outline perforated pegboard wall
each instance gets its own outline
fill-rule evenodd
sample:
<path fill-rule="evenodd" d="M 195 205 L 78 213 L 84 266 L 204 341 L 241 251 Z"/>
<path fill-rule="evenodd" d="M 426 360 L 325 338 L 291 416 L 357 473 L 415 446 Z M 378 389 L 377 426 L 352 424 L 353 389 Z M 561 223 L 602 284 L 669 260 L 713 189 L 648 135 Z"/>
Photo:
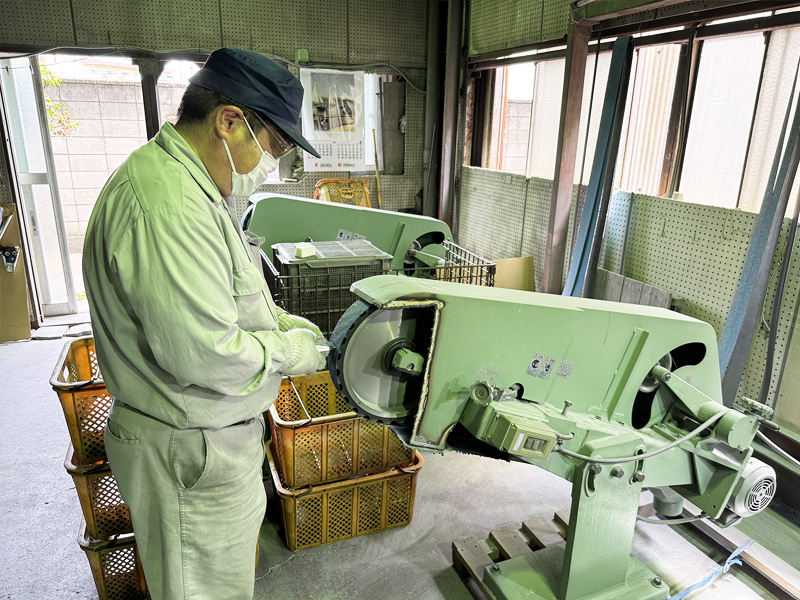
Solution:
<path fill-rule="evenodd" d="M 538 178 L 530 178 L 528 182 L 526 211 L 523 233 L 522 256 L 532 256 L 534 260 L 534 275 L 536 292 L 542 290 L 542 275 L 544 263 L 544 257 L 552 196 L 552 181 Z"/>
<path fill-rule="evenodd" d="M 39 0 L 35 3 L 37 10 L 32 10 L 31 1 L 21 0 L 5 0 L 0 13 L 0 41 L 4 44 L 39 45 L 51 47 L 75 44 L 75 40 L 70 9 L 70 0 Z"/>
<path fill-rule="evenodd" d="M 688 204 L 666 199 L 635 194 L 633 199 L 623 271 L 623 275 L 660 287 L 683 299 L 686 313 L 710 323 L 719 335 L 731 305 L 754 223 L 755 215 L 713 207 Z"/>
<path fill-rule="evenodd" d="M 427 20 L 428 4 L 427 0 L 407 0 L 400 2 L 365 0 L 349 0 L 349 19 L 348 23 L 349 43 L 349 63 L 361 63 L 386 62 L 400 66 L 426 67 L 427 37 Z M 335 1 L 341 11 L 344 3 Z M 329 34 L 335 36 L 335 32 L 326 28 Z"/>
<path fill-rule="evenodd" d="M 0 186 L 0 204 L 5 203 L 13 203 L 9 178 L 9 173 L 4 154 L 0 151 L 0 177 L 2 180 L 4 185 Z"/>
<path fill-rule="evenodd" d="M 381 192 L 383 208 L 387 210 L 397 210 L 415 207 L 416 196 L 422 187 L 422 170 L 423 162 L 425 97 L 407 85 L 406 90 L 406 126 L 404 168 L 404 174 L 396 176 L 381 176 Z M 258 191 L 271 191 L 276 193 L 309 198 L 313 197 L 315 185 L 320 179 L 344 179 L 352 177 L 350 172 L 309 172 L 301 182 L 289 184 L 273 184 L 261 186 Z M 371 175 L 362 177 L 368 180 L 370 196 L 373 206 L 377 208 L 377 191 L 376 178 Z M 424 70 L 409 69 L 405 73 L 415 81 L 424 81 L 425 75 Z M 236 208 L 239 217 L 247 205 L 247 199 L 237 199 Z M 369 71 L 387 74 L 394 72 L 385 69 Z M 289 68 L 297 75 L 297 68 Z"/>
<path fill-rule="evenodd" d="M 576 227 L 576 223 L 579 225 L 586 198 L 587 187 L 577 184 L 573 186 L 573 192 L 571 201 L 567 235 L 567 242 L 562 277 L 565 282 L 568 274 L 573 249 L 575 244 Z"/>
<path fill-rule="evenodd" d="M 471 55 L 533 43 L 540 41 L 543 5 L 548 3 L 544 0 L 473 0 L 470 4 L 470 16 L 469 51 Z"/>
<path fill-rule="evenodd" d="M 133 46 L 148 49 L 177 49 L 196 48 L 212 50 L 221 46 L 219 0 L 176 0 L 157 2 L 133 2 L 129 0 L 105 0 L 101 3 L 94 0 L 72 0 L 77 44 L 89 46 Z M 254 9 L 246 12 L 251 16 L 256 11 L 254 2 Z"/>
<path fill-rule="evenodd" d="M 609 206 L 602 244 L 598 263 L 601 268 L 617 273 L 621 272 L 626 230 L 632 198 L 632 193 L 618 190 L 612 196 Z"/>
<path fill-rule="evenodd" d="M 567 34 L 571 17 L 569 0 L 546 0 L 543 5 L 541 37 L 542 41 L 554 40 L 562 37 Z"/>
<path fill-rule="evenodd" d="M 279 9 L 270 7 L 257 0 L 220 0 L 222 31 L 222 41 L 224 45 L 245 48 L 294 60 L 296 48 L 308 49 L 310 60 L 318 62 L 347 62 L 348 23 L 347 16 L 347 3 L 336 0 L 317 0 L 312 4 L 303 0 L 282 0 Z"/>
<path fill-rule="evenodd" d="M 682 300 L 682 312 L 710 323 L 719 335 L 726 319 L 736 290 L 757 215 L 742 211 L 684 203 L 662 198 L 634 195 L 631 205 L 630 223 L 624 257 L 623 275 L 664 289 Z M 774 373 L 778 373 L 785 351 L 786 341 L 800 284 L 800 260 L 795 249 L 786 286 L 776 346 Z M 755 335 L 739 394 L 756 398 L 761 384 L 766 357 L 768 338 L 765 330 L 761 329 Z M 773 261 L 770 283 L 762 314 L 765 320 L 769 321 L 779 267 L 779 256 L 786 238 L 788 222 L 784 222 L 776 257 Z M 767 401 L 772 402 L 774 397 L 774 384 Z M 620 222 L 622 216 L 617 216 L 613 221 Z"/>
<path fill-rule="evenodd" d="M 518 257 L 522 240 L 523 220 L 527 182 L 523 176 L 464 166 L 462 170 L 459 229 L 459 243 L 466 248 L 489 259 L 501 259 Z"/>
<path fill-rule="evenodd" d="M 776 397 L 778 376 L 787 351 L 787 340 L 792 327 L 792 322 L 800 288 L 800 255 L 796 245 L 790 260 L 790 267 L 785 285 L 775 346 L 775 352 L 770 387 L 767 399 L 768 404 L 772 405 Z M 753 398 L 758 397 L 764 375 L 769 338 L 766 328 L 762 326 L 757 330 L 752 343 L 745 371 L 737 394 Z M 767 324 L 771 321 L 773 304 L 777 287 L 777 281 L 782 262 L 781 257 L 788 235 L 790 221 L 786 219 L 783 224 L 775 257 L 772 263 L 770 278 L 762 315 Z"/>

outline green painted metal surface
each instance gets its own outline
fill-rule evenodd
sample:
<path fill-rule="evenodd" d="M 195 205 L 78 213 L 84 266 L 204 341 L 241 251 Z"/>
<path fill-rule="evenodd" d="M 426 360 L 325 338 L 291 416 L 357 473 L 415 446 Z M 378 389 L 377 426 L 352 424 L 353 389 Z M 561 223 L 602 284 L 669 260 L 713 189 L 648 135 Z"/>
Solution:
<path fill-rule="evenodd" d="M 496 573 L 487 568 L 484 582 L 495 600 L 559 600 L 563 599 L 556 592 L 565 552 L 564 545 L 558 545 L 536 551 L 531 554 L 501 562 Z M 624 582 L 610 590 L 590 596 L 591 600 L 667 600 L 670 589 L 664 584 L 655 587 L 652 582 L 656 575 L 631 555 L 626 562 L 627 574 Z M 595 549 L 595 553 L 599 553 L 602 549 Z"/>
<path fill-rule="evenodd" d="M 361 413 L 410 430 L 404 439 L 411 447 L 440 451 L 447 449 L 447 437 L 458 423 L 478 439 L 509 454 L 512 459 L 532 463 L 573 482 L 571 518 L 560 565 L 552 548 L 500 563 L 498 569 L 487 569 L 483 583 L 497 597 L 572 600 L 666 598 L 667 590 L 652 584 L 653 575 L 629 557 L 642 487 L 670 487 L 714 518 L 731 518 L 728 502 L 751 456 L 757 416 L 722 406 L 715 333 L 709 324 L 665 309 L 393 276 L 377 276 L 355 283 L 353 289 L 361 299 L 349 320 L 343 317 L 332 337 L 334 347 L 329 358 L 332 378 L 349 402 L 348 389 L 361 389 L 370 401 L 358 403 Z M 396 354 L 399 340 L 411 343 L 425 360 L 423 373 L 397 374 L 379 366 Z M 698 425 L 715 416 L 721 417 L 704 432 L 687 437 Z M 375 381 L 363 388 L 365 372 Z M 393 323 L 391 332 L 382 323 Z"/>
<path fill-rule="evenodd" d="M 407 252 L 416 240 L 425 252 L 438 256 L 445 256 L 440 243 L 445 240 L 452 241 L 452 234 L 446 223 L 430 217 L 324 202 L 266 192 L 254 194 L 251 199 L 256 203 L 251 213 L 245 217 L 244 226 L 255 234 L 266 239 L 262 247 L 268 256 L 272 256 L 271 246 L 278 243 L 298 243 L 309 237 L 315 241 L 336 241 L 340 234 L 362 236 L 381 250 L 393 255 L 391 269 L 402 269 Z"/>
<path fill-rule="evenodd" d="M 717 333 L 721 332 L 735 293 L 757 215 L 745 211 L 693 204 L 662 198 L 618 192 L 614 197 L 610 209 L 604 248 L 605 266 L 626 276 L 666 290 L 682 299 L 681 312 L 710 323 Z M 762 381 L 769 336 L 763 332 L 754 338 L 747 366 L 738 391 L 739 396 L 757 397 Z M 776 396 L 776 384 L 792 327 L 797 294 L 784 297 L 778 334 L 773 379 L 767 403 L 772 404 Z M 764 317 L 768 319 L 773 300 L 779 262 L 788 227 L 788 218 L 784 223 L 778 251 L 773 261 L 773 273 L 768 288 Z M 794 251 L 786 289 L 792 289 L 800 285 L 800 252 Z"/>

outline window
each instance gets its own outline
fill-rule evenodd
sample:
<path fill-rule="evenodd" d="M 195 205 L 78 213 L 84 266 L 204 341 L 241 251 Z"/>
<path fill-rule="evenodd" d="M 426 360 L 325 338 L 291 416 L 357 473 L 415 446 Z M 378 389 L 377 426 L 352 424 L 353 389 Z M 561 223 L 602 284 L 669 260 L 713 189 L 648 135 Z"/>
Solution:
<path fill-rule="evenodd" d="M 717 39 L 706 40 L 703 44 L 682 169 L 678 189 L 688 202 L 732 208 L 736 207 L 755 104 L 764 52 L 764 35 L 758 33 Z"/>
<path fill-rule="evenodd" d="M 147 142 L 139 71 L 130 59 L 115 55 L 79 56 L 60 53 L 53 53 L 40 56 L 40 68 L 49 120 L 50 137 L 61 208 L 68 245 L 74 286 L 79 299 L 78 311 L 86 310 L 80 264 L 85 232 L 95 202 L 108 177 L 136 148 Z"/>
<path fill-rule="evenodd" d="M 483 167 L 539 178 L 553 179 L 555 169 L 565 64 L 565 59 L 559 58 L 516 64 L 496 69 L 487 156 L 482 162 Z M 587 183 L 590 173 L 610 61 L 610 53 L 601 53 L 595 71 L 596 54 L 591 54 L 587 61 L 577 155 L 578 163 L 574 181 Z"/>
<path fill-rule="evenodd" d="M 624 190 L 651 195 L 658 195 L 661 181 L 669 121 L 679 56 L 681 49 L 679 44 L 641 48 L 637 50 L 636 62 L 630 84 L 632 93 L 627 130 L 627 135 L 623 135 L 624 150 L 619 187 Z"/>
<path fill-rule="evenodd" d="M 748 33 L 696 42 L 693 50 L 696 67 L 691 69 L 686 43 L 638 48 L 634 73 L 629 123 L 623 136 L 622 163 L 618 179 L 620 189 L 651 195 L 666 194 L 673 186 L 681 199 L 691 203 L 759 211 L 774 155 L 800 50 L 800 30 L 793 28 L 764 33 Z M 683 105 L 687 113 L 680 128 L 676 109 Z M 693 75 L 693 80 L 685 75 L 687 68 Z"/>
<path fill-rule="evenodd" d="M 752 212 L 758 212 L 765 192 L 783 121 L 800 55 L 800 27 L 770 32 L 767 54 L 749 147 L 739 199 L 738 208 Z M 794 187 L 791 193 L 787 213 L 792 214 L 800 186 L 800 178 L 796 178 Z"/>

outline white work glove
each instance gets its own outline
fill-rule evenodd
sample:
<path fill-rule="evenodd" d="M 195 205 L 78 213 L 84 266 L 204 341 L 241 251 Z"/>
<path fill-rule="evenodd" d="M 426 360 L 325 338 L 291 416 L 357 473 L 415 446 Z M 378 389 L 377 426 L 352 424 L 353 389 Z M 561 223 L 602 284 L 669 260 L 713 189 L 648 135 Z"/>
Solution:
<path fill-rule="evenodd" d="M 288 348 L 288 358 L 280 369 L 283 374 L 288 376 L 305 375 L 312 375 L 326 366 L 326 359 L 319 351 L 315 343 L 315 335 L 311 330 L 303 328 L 295 328 L 285 332 Z"/>
<path fill-rule="evenodd" d="M 325 345 L 326 341 L 319 327 L 309 320 L 299 316 L 283 311 L 278 314 L 278 322 L 280 331 L 287 332 L 293 329 L 305 329 L 311 331 L 315 337 L 315 343 L 318 345 Z"/>

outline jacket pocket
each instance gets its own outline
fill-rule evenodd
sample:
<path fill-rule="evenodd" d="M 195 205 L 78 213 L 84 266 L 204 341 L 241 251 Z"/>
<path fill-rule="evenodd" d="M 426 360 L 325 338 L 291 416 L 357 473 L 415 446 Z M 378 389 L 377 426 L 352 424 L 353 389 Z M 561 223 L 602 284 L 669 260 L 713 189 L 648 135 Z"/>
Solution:
<path fill-rule="evenodd" d="M 276 319 L 271 310 L 267 299 L 266 284 L 263 277 L 254 265 L 249 264 L 244 267 L 235 271 L 233 275 L 232 294 L 237 307 L 238 314 L 237 323 L 241 329 L 248 331 L 262 331 L 278 329 Z"/>

